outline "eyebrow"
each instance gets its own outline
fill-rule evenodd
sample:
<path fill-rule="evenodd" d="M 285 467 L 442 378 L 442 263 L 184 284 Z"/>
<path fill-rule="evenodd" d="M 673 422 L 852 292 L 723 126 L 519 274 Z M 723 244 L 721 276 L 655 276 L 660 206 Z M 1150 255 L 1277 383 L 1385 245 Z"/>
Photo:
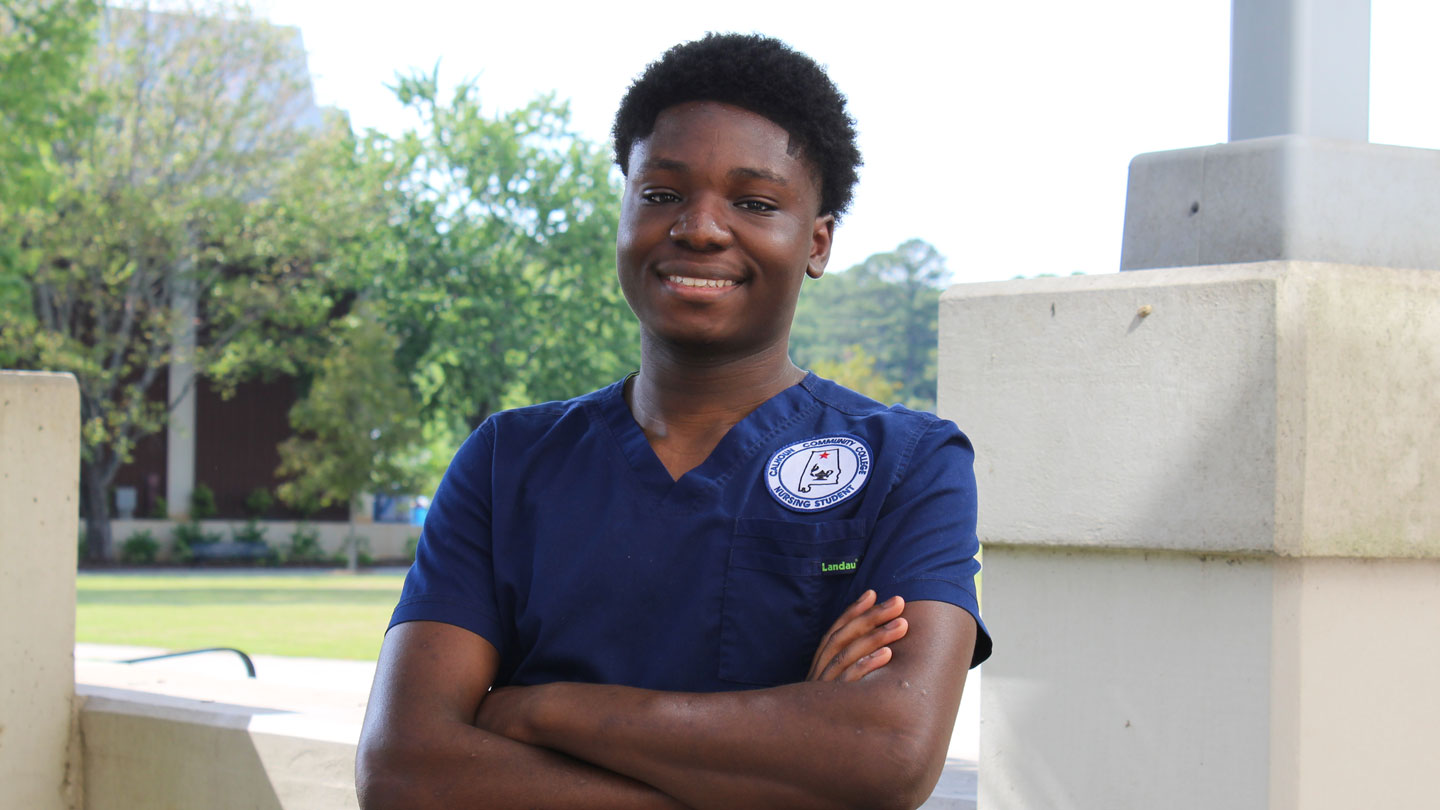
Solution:
<path fill-rule="evenodd" d="M 782 186 L 788 186 L 788 181 L 784 177 L 768 170 L 754 168 L 740 167 L 732 170 L 728 173 L 731 177 L 739 177 L 769 181 Z"/>
<path fill-rule="evenodd" d="M 763 180 L 783 186 L 789 186 L 786 178 L 774 172 L 765 169 L 746 167 L 738 167 L 729 171 L 728 176 L 733 177 Z M 684 173 L 688 172 L 690 168 L 685 162 L 668 158 L 656 158 L 646 162 L 641 170 L 649 170 L 672 171 Z"/>

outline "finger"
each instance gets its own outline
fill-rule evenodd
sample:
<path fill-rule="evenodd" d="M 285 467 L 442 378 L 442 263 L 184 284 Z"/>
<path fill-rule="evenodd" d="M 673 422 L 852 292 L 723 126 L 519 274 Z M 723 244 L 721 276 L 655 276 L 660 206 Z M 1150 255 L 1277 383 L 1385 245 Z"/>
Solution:
<path fill-rule="evenodd" d="M 807 679 L 820 677 L 837 655 L 858 638 L 897 616 L 903 608 L 903 601 L 897 596 L 878 605 L 873 604 L 875 597 L 874 591 L 868 591 L 838 619 L 817 649 Z M 863 651 L 868 653 L 870 648 Z"/>
<path fill-rule="evenodd" d="M 832 657 L 826 652 L 834 646 L 833 641 L 837 635 L 851 622 L 861 615 L 873 605 L 876 598 L 875 590 L 867 589 L 835 621 L 822 637 L 821 641 L 812 657 L 812 663 L 806 680 L 811 679 L 815 676 L 817 669 Z"/>
<path fill-rule="evenodd" d="M 826 654 L 822 661 L 832 661 L 843 654 L 845 650 L 858 642 L 873 631 L 900 616 L 904 607 L 903 599 L 896 596 L 884 602 L 873 606 L 852 619 L 831 636 L 826 645 Z M 879 645 L 872 644 L 852 655 L 851 659 L 867 654 Z"/>
<path fill-rule="evenodd" d="M 893 656 L 891 648 L 886 646 L 880 648 L 861 658 L 845 670 L 839 680 L 847 683 L 857 681 L 888 664 Z"/>
<path fill-rule="evenodd" d="M 864 643 L 858 647 L 851 646 L 877 628 L 900 615 L 904 607 L 904 600 L 897 595 L 879 605 L 871 605 L 874 595 L 868 592 L 851 609 L 842 614 L 818 648 L 807 676 L 807 680 L 832 680 L 855 660 L 882 645 L 875 643 Z M 869 605 L 864 611 L 858 609 Z"/>
<path fill-rule="evenodd" d="M 898 615 L 903 608 L 903 601 L 896 597 L 894 602 L 888 602 L 870 611 L 850 625 L 850 629 L 857 629 L 861 632 L 848 634 L 843 645 L 831 646 L 828 659 L 819 669 L 816 679 L 821 680 L 837 679 L 849 667 L 865 656 L 884 646 L 899 640 L 908 632 L 908 621 Z"/>
<path fill-rule="evenodd" d="M 854 641 L 834 656 L 827 666 L 823 668 L 820 674 L 820 680 L 843 680 L 846 672 L 856 664 L 882 647 L 890 645 L 904 637 L 908 631 L 908 622 L 903 618 L 897 617 Z"/>
<path fill-rule="evenodd" d="M 903 638 L 908 632 L 908 622 L 901 617 L 878 629 L 865 640 L 864 654 L 859 656 L 839 673 L 835 680 L 843 682 L 852 682 L 858 680 L 888 664 L 893 658 L 893 644 Z"/>

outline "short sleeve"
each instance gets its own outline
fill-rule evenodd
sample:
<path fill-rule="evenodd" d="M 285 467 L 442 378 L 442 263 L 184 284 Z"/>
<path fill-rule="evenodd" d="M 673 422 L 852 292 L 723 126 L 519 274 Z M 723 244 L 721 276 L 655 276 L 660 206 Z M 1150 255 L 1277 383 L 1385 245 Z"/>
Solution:
<path fill-rule="evenodd" d="M 937 600 L 963 608 L 975 618 L 978 631 L 971 667 L 978 665 L 991 655 L 992 641 L 980 615 L 975 579 L 980 570 L 977 528 L 977 495 L 973 470 L 974 454 L 969 440 L 948 420 L 936 420 L 917 437 L 876 520 L 871 542 L 870 579 L 882 599 L 896 593 L 908 601 Z"/>
<path fill-rule="evenodd" d="M 415 560 L 406 577 L 400 598 L 389 627 L 409 621 L 437 621 L 470 630 L 493 644 L 504 659 L 509 638 L 500 621 L 495 591 L 492 527 L 492 476 L 494 456 L 493 421 L 487 421 L 466 440 L 447 469 L 426 517 L 417 548 Z"/>

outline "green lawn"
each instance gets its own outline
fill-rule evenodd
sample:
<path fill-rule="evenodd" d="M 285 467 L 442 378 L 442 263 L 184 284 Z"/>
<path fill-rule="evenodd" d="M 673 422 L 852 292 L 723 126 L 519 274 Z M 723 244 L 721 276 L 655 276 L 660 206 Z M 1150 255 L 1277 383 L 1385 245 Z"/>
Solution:
<path fill-rule="evenodd" d="M 329 571 L 291 575 L 226 573 L 124 574 L 78 574 L 77 640 L 81 642 L 149 646 L 178 650 L 212 646 L 236 647 L 248 653 L 362 660 L 374 660 L 404 579 L 400 574 L 351 574 Z"/>

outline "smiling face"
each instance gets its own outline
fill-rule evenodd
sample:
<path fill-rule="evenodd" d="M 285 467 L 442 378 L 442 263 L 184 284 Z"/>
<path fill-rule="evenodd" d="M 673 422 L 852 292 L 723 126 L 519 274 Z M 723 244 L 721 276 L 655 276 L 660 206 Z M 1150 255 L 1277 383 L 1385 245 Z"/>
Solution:
<path fill-rule="evenodd" d="M 737 107 L 714 102 L 691 102 L 668 108 L 658 115 L 651 136 L 635 142 L 630 155 L 617 241 L 617 270 L 625 297 L 649 338 L 688 351 L 704 351 L 718 358 L 747 356 L 772 348 L 784 349 L 800 286 L 806 274 L 819 278 L 828 260 L 834 217 L 818 215 L 820 196 L 816 174 L 801 154 L 789 151 L 789 134 L 770 120 Z"/>

